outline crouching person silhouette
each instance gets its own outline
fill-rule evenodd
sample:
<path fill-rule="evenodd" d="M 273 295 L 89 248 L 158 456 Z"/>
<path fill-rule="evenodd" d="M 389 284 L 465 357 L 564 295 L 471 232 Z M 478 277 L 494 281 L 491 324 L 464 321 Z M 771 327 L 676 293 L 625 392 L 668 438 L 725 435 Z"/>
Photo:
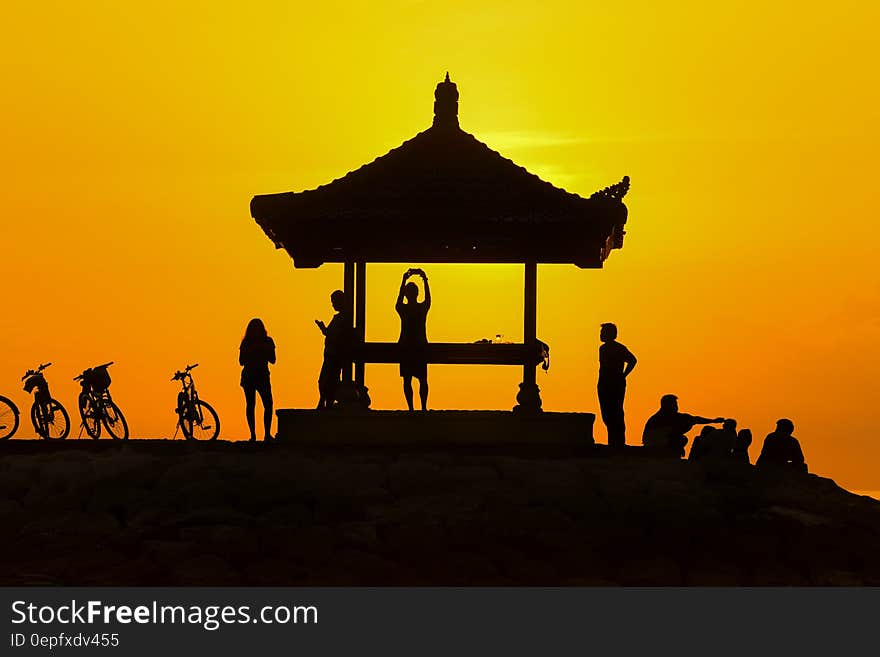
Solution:
<path fill-rule="evenodd" d="M 314 321 L 325 337 L 323 362 L 318 381 L 319 395 L 318 409 L 328 409 L 333 406 L 340 381 L 343 368 L 347 358 L 351 329 L 351 325 L 345 309 L 345 293 L 340 290 L 335 290 L 330 296 L 332 308 L 336 311 L 328 326 L 321 320 Z"/>
<path fill-rule="evenodd" d="M 750 464 L 749 449 L 752 442 L 752 432 L 748 429 L 743 429 L 738 432 L 732 455 L 733 460 L 739 463 Z"/>
<path fill-rule="evenodd" d="M 259 391 L 263 408 L 264 441 L 272 440 L 271 430 L 273 402 L 268 364 L 276 363 L 275 343 L 269 336 L 262 321 L 256 317 L 248 323 L 245 334 L 240 345 L 239 363 L 242 367 L 240 384 L 244 391 L 246 406 L 246 417 L 250 433 L 250 441 L 256 441 L 255 414 L 256 395 Z"/>
<path fill-rule="evenodd" d="M 426 411 L 428 394 L 427 363 L 427 351 L 426 318 L 431 306 L 431 295 L 427 277 L 423 269 L 409 269 L 403 275 L 395 307 L 396 312 L 400 316 L 401 328 L 398 342 L 400 350 L 400 375 L 403 379 L 403 387 L 408 409 L 414 411 L 412 378 L 419 380 L 419 394 L 422 411 Z M 422 278 L 425 298 L 424 302 L 418 303 L 418 286 L 408 279 L 416 275 Z"/>
<path fill-rule="evenodd" d="M 756 462 L 756 466 L 763 469 L 787 469 L 806 473 L 808 470 L 799 441 L 793 436 L 794 424 L 790 419 L 781 419 L 777 421 L 776 429 L 765 438 L 761 452 Z"/>
<path fill-rule="evenodd" d="M 704 426 L 699 435 L 694 440 L 688 458 L 690 460 L 698 460 L 718 462 L 734 462 L 734 450 L 737 445 L 738 435 L 736 431 L 737 421 L 729 417 L 723 421 L 722 429 L 718 429 L 708 425 Z M 748 462 L 747 445 L 746 447 L 746 462 Z"/>
<path fill-rule="evenodd" d="M 693 461 L 704 459 L 709 449 L 715 433 L 718 432 L 718 429 L 707 424 L 694 439 L 688 456 L 688 460 Z"/>
<path fill-rule="evenodd" d="M 662 396 L 660 409 L 648 419 L 644 428 L 642 441 L 644 446 L 654 452 L 680 458 L 684 456 L 684 448 L 688 440 L 685 434 L 698 424 L 712 424 L 724 422 L 724 418 L 720 417 L 711 419 L 679 412 L 677 396 L 670 394 Z"/>

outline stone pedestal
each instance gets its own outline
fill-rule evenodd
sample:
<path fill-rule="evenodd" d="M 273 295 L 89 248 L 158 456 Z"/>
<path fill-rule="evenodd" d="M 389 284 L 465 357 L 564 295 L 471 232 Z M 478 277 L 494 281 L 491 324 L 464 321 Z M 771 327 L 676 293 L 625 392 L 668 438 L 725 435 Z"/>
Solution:
<path fill-rule="evenodd" d="M 521 413 L 538 413 L 542 412 L 542 403 L 539 387 L 534 383 L 523 382 L 519 386 L 519 391 L 516 396 L 517 405 L 513 409 L 514 412 Z"/>

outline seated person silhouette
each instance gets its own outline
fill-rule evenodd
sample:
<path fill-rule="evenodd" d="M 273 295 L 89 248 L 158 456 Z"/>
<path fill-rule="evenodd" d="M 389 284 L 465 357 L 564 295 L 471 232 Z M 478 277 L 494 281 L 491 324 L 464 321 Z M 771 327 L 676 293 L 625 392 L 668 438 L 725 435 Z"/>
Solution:
<path fill-rule="evenodd" d="M 712 419 L 679 412 L 677 395 L 667 394 L 662 397 L 660 408 L 656 413 L 649 418 L 644 427 L 642 441 L 644 446 L 653 452 L 680 458 L 684 456 L 684 448 L 687 443 L 687 438 L 685 434 L 698 424 L 711 424 L 723 422 L 724 418 L 719 417 Z"/>
<path fill-rule="evenodd" d="M 332 308 L 336 311 L 328 326 L 318 319 L 314 321 L 325 337 L 323 364 L 319 375 L 318 384 L 320 397 L 317 409 L 328 409 L 332 407 L 335 399 L 343 368 L 348 359 L 351 333 L 351 324 L 345 308 L 345 293 L 340 290 L 335 290 L 330 296 Z"/>
<path fill-rule="evenodd" d="M 739 463 L 750 464 L 750 459 L 748 451 L 752 441 L 752 432 L 748 429 L 743 429 L 738 432 L 734 446 L 731 454 L 734 461 Z"/>
<path fill-rule="evenodd" d="M 761 452 L 756 462 L 756 466 L 763 469 L 788 469 L 803 472 L 808 471 L 804 456 L 798 440 L 793 436 L 794 424 L 790 419 L 781 419 L 777 421 L 776 429 L 765 438 Z"/>
<path fill-rule="evenodd" d="M 730 455 L 735 445 L 737 436 L 737 421 L 731 418 L 727 418 L 722 422 L 722 427 L 718 433 L 714 438 L 713 444 L 717 448 L 717 452 L 725 457 Z"/>
<path fill-rule="evenodd" d="M 731 461 L 732 453 L 736 440 L 736 419 L 725 419 L 721 429 L 709 426 L 705 426 L 694 441 L 689 456 L 689 460 L 716 461 Z"/>
<path fill-rule="evenodd" d="M 712 438 L 712 434 L 719 430 L 715 427 L 706 424 L 694 440 L 688 456 L 688 460 L 696 461 L 705 456 Z"/>
<path fill-rule="evenodd" d="M 404 273 L 395 306 L 396 311 L 400 317 L 401 329 L 398 343 L 400 347 L 400 375 L 403 379 L 403 387 L 405 397 L 409 411 L 414 411 L 412 378 L 418 379 L 421 410 L 426 411 L 428 394 L 427 365 L 427 353 L 426 318 L 431 306 L 431 295 L 427 277 L 422 269 L 410 269 Z M 425 294 L 424 302 L 418 303 L 418 286 L 408 279 L 416 275 L 422 278 Z"/>

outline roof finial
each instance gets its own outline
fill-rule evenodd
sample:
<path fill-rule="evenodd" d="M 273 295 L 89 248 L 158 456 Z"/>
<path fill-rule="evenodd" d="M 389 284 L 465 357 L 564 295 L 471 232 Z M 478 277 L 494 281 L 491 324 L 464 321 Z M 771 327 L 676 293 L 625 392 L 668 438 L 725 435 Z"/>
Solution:
<path fill-rule="evenodd" d="M 458 100 L 459 96 L 456 84 L 451 81 L 447 70 L 444 81 L 438 84 L 435 91 L 434 115 L 433 126 L 458 127 Z"/>

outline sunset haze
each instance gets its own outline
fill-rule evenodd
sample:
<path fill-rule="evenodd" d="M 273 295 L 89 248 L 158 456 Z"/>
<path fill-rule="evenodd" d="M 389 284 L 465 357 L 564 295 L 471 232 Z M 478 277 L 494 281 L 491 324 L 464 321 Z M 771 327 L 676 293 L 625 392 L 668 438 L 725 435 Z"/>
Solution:
<path fill-rule="evenodd" d="M 642 427 L 664 393 L 676 393 L 685 412 L 736 418 L 755 433 L 752 461 L 777 418 L 791 418 L 811 469 L 853 489 L 880 489 L 876 419 L 880 326 L 876 173 L 880 136 L 876 38 L 880 7 L 866 3 L 675 3 L 533 3 L 509 2 L 249 3 L 10 3 L 2 29 L 3 231 L 4 318 L 0 327 L 0 390 L 24 411 L 19 437 L 33 437 L 20 376 L 45 361 L 51 391 L 71 412 L 73 440 L 78 431 L 75 376 L 88 366 L 112 360 L 112 391 L 136 437 L 169 437 L 175 430 L 173 371 L 193 362 L 199 393 L 219 411 L 225 439 L 247 437 L 237 349 L 248 319 L 261 317 L 278 347 L 272 378 L 276 408 L 315 406 L 323 338 L 313 321 L 331 319 L 330 292 L 342 286 L 342 265 L 301 270 L 263 234 L 248 212 L 253 195 L 315 188 L 382 155 L 431 125 L 434 88 L 448 70 L 459 91 L 461 128 L 547 181 L 584 197 L 629 175 L 627 238 L 598 271 L 551 264 L 538 270 L 538 337 L 551 345 L 551 369 L 537 374 L 545 410 L 597 412 L 598 326 L 611 320 L 639 361 L 627 387 L 627 443 L 639 445 Z M 522 265 L 425 265 L 433 295 L 427 336 L 434 341 L 522 340 Z M 511 408 L 523 372 L 516 367 L 430 366 L 431 408 Z M 368 266 L 367 339 L 395 341 L 400 328 L 394 305 L 401 273 L 423 262 Z M 375 409 L 405 407 L 396 365 L 370 365 L 365 375 Z M 605 428 L 597 421 L 596 439 L 605 443 Z"/>

